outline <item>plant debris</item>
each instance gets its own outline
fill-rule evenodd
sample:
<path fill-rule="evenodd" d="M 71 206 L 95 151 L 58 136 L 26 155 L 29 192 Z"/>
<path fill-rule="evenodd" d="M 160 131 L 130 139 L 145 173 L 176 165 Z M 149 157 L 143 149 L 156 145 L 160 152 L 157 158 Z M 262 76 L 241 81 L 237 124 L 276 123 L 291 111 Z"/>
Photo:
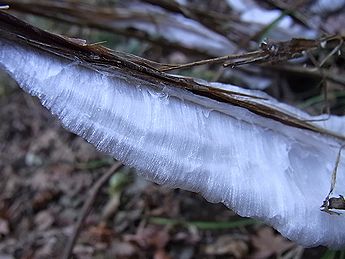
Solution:
<path fill-rule="evenodd" d="M 238 9 L 224 1 L 158 1 L 154 0 L 136 1 L 161 7 L 165 14 L 154 16 L 145 11 L 132 9 L 120 1 L 114 8 L 114 1 L 25 1 L 2 1 L 0 9 L 5 9 L 44 28 L 54 29 L 57 33 L 71 36 L 63 37 L 47 33 L 11 18 L 12 24 L 5 21 L 6 14 L 1 13 L 1 37 L 11 37 L 20 42 L 66 57 L 97 69 L 124 69 L 142 78 L 157 81 L 181 84 L 187 90 L 216 100 L 246 107 L 256 113 L 285 122 L 292 126 L 320 132 L 308 123 L 264 107 L 253 107 L 251 101 L 255 102 L 255 96 L 242 96 L 245 102 L 234 93 L 214 88 L 204 88 L 186 77 L 177 77 L 164 73 L 172 70 L 187 76 L 201 75 L 214 80 L 257 87 L 258 83 L 264 80 L 268 81 L 266 91 L 281 100 L 305 107 L 310 113 L 318 114 L 326 103 L 332 113 L 344 115 L 344 60 L 343 56 L 344 18 L 341 11 L 325 12 L 321 15 L 310 6 L 312 1 L 300 1 L 298 6 L 279 1 L 252 1 L 252 8 Z M 65 131 L 35 100 L 21 93 L 7 77 L 0 75 L 0 139 L 0 168 L 2 180 L 0 184 L 0 257 L 19 258 L 59 258 L 89 189 L 109 165 L 113 163 L 112 159 L 96 152 L 93 147 L 74 135 Z M 81 258 L 107 257 L 112 258 L 224 258 L 230 256 L 237 258 L 271 258 L 297 251 L 298 247 L 268 227 L 261 227 L 243 218 L 243 225 L 234 213 L 221 205 L 208 203 L 198 195 L 180 190 L 168 190 L 138 178 L 129 170 L 125 174 L 132 180 L 119 198 L 110 193 L 111 186 L 105 186 L 97 198 L 81 232 L 79 239 L 73 250 L 74 256 Z M 182 40 L 173 40 L 160 32 L 169 30 L 169 23 L 158 26 L 165 16 L 170 19 L 170 14 L 180 15 L 214 32 L 230 48 L 221 54 L 210 47 L 206 49 L 196 45 L 186 45 Z M 281 16 L 275 23 L 262 25 L 245 21 L 245 12 L 255 8 L 282 11 Z M 321 209 L 329 213 L 344 209 L 344 196 L 330 197 L 335 186 L 339 158 L 338 154 L 330 191 Z M 294 23 L 317 34 L 317 38 L 309 39 L 302 38 L 305 34 L 286 34 L 279 25 L 282 19 L 291 17 Z M 115 46 L 142 55 L 150 60 L 127 54 L 109 51 L 98 43 L 107 41 L 108 46 Z M 326 248 L 302 249 L 303 258 L 319 258 Z M 161 29 L 152 34 L 133 25 L 136 19 Z M 168 64 L 169 56 L 183 56 L 183 64 Z M 326 84 L 328 94 L 325 100 L 319 86 Z M 251 84 L 242 83 L 244 78 L 255 78 Z M 89 44 L 78 38 L 87 38 L 96 44 Z M 189 28 L 181 23 L 182 31 Z M 315 62 L 308 61 L 311 55 Z M 216 64 L 225 64 L 226 69 Z M 114 202 L 114 208 L 107 209 Z M 122 27 L 115 24 L 128 24 Z M 56 20 L 42 19 L 37 16 Z M 104 31 L 111 32 L 111 37 Z"/>

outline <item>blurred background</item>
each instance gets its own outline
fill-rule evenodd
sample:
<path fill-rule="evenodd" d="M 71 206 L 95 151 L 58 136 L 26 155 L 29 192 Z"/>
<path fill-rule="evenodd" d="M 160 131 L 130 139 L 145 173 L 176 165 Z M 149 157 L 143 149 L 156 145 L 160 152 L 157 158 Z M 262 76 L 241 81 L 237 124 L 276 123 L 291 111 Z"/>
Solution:
<path fill-rule="evenodd" d="M 234 68 L 213 64 L 171 71 L 176 74 L 232 84 L 246 88 L 264 91 L 281 101 L 293 105 L 314 115 L 325 113 L 345 115 L 345 61 L 343 40 L 345 32 L 345 1 L 337 0 L 208 0 L 131 0 L 123 1 L 99 0 L 79 1 L 75 0 L 53 1 L 10 0 L 0 2 L 11 7 L 6 11 L 32 24 L 48 31 L 84 40 L 89 44 L 101 44 L 117 51 L 129 53 L 162 63 L 178 64 L 256 50 L 263 44 L 295 38 L 316 39 L 329 35 L 339 35 L 338 39 L 327 42 L 320 42 L 320 47 L 292 60 L 283 62 L 245 65 Z M 65 131 L 56 120 L 33 98 L 26 94 L 5 74 L 0 72 L 0 258 L 59 258 L 89 190 L 94 182 L 107 170 L 114 160 L 95 151 L 93 147 L 79 137 Z M 132 169 L 124 168 L 103 188 L 87 218 L 73 251 L 75 258 L 153 258 L 157 259 L 180 258 L 345 258 L 345 251 L 332 251 L 322 247 L 305 249 L 284 238 L 274 230 L 258 221 L 241 218 L 223 205 L 209 203 L 197 194 L 180 190 L 172 190 L 146 181 L 136 176 Z"/>

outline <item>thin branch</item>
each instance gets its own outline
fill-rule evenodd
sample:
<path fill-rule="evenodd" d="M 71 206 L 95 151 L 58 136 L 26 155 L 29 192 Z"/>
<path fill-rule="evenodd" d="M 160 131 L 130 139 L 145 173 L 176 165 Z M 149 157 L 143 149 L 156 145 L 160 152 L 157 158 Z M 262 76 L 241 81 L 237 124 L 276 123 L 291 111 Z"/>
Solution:
<path fill-rule="evenodd" d="M 345 145 L 342 145 L 339 149 L 335 164 L 335 166 L 332 173 L 330 190 L 323 203 L 321 206 L 321 210 L 327 213 L 331 214 L 340 215 L 340 213 L 332 211 L 330 210 L 333 209 L 339 209 L 344 210 L 345 208 L 345 200 L 343 196 L 339 194 L 339 198 L 334 197 L 330 198 L 334 190 L 336 183 L 337 172 L 341 156 L 341 153 Z"/>
<path fill-rule="evenodd" d="M 338 153 L 336 160 L 335 166 L 333 171 L 332 176 L 330 191 L 328 195 L 329 196 L 331 195 L 334 189 L 336 183 L 336 179 L 337 171 L 339 165 L 341 154 L 342 149 L 345 147 L 345 145 L 342 145 L 339 150 Z"/>
<path fill-rule="evenodd" d="M 259 51 L 256 51 L 245 53 L 240 54 L 228 55 L 220 57 L 203 60 L 198 61 L 184 64 L 165 64 L 161 67 L 159 69 L 160 71 L 165 72 L 177 69 L 183 69 L 201 65 L 208 64 L 212 64 L 223 63 L 230 60 L 236 60 L 255 57 L 262 55 L 265 52 L 261 50 L 257 50 Z"/>
<path fill-rule="evenodd" d="M 123 166 L 121 162 L 117 162 L 105 173 L 103 174 L 101 178 L 97 181 L 89 192 L 88 197 L 84 204 L 73 232 L 68 242 L 62 258 L 66 259 L 70 258 L 74 246 L 80 232 L 81 228 L 82 225 L 90 211 L 91 207 L 95 200 L 95 199 L 101 188 L 111 177 L 111 176 Z"/>
<path fill-rule="evenodd" d="M 304 52 L 318 48 L 322 43 L 337 39 L 342 43 L 343 41 L 342 36 L 335 36 L 331 35 L 333 36 L 329 36 L 315 40 L 298 38 L 294 38 L 288 41 L 274 41 L 262 42 L 259 49 L 257 50 L 245 53 L 229 55 L 183 64 L 162 64 L 159 68 L 160 72 L 165 72 L 177 69 L 188 68 L 201 65 L 208 64 L 214 64 L 223 63 L 224 67 L 230 66 L 231 68 L 238 66 L 246 64 L 260 64 L 265 63 L 267 64 L 280 62 L 295 58 L 301 56 Z M 335 50 L 337 51 L 341 45 Z M 334 55 L 333 51 L 331 54 Z"/>

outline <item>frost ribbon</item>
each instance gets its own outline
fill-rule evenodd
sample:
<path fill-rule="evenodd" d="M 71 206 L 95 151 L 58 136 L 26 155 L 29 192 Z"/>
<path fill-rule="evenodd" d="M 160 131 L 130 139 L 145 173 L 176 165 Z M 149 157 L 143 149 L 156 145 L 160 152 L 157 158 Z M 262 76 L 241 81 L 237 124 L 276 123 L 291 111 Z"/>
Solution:
<path fill-rule="evenodd" d="M 33 96 L 37 96 L 45 107 L 58 118 L 66 129 L 86 139 L 98 149 L 135 168 L 146 178 L 158 183 L 198 192 L 211 202 L 221 202 L 242 216 L 257 218 L 274 227 L 285 236 L 304 246 L 324 245 L 335 248 L 345 246 L 345 217 L 328 214 L 320 210 L 320 206 L 329 189 L 332 173 L 339 148 L 345 141 L 344 131 L 345 127 L 344 118 L 332 116 L 329 120 L 311 123 L 306 120 L 316 119 L 288 105 L 280 103 L 261 92 L 245 90 L 234 86 L 206 82 L 195 79 L 177 77 L 159 72 L 153 62 L 124 54 L 113 52 L 99 46 L 91 46 L 79 41 L 48 33 L 27 24 L 5 13 L 0 11 L 0 67 L 16 80 L 21 88 Z M 345 178 L 343 173 L 345 166 L 343 154 L 339 163 L 337 183 L 333 193 L 344 194 Z"/>

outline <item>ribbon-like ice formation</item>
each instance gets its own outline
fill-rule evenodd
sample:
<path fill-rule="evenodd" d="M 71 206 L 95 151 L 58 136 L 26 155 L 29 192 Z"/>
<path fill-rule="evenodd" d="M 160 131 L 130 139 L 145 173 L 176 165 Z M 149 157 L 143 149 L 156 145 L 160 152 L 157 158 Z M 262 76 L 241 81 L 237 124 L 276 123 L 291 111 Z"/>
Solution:
<path fill-rule="evenodd" d="M 345 246 L 345 217 L 332 215 L 320 211 L 320 206 L 329 190 L 332 171 L 342 140 L 308 130 L 289 126 L 277 121 L 257 115 L 244 108 L 220 102 L 165 84 L 157 84 L 139 79 L 120 70 L 115 70 L 111 73 L 92 69 L 70 60 L 9 39 L 0 38 L 0 67 L 11 75 L 25 91 L 39 98 L 43 105 L 59 118 L 66 129 L 83 137 L 101 151 L 111 155 L 125 164 L 134 167 L 145 177 L 158 183 L 199 192 L 209 201 L 223 203 L 240 215 L 259 219 L 274 227 L 285 236 L 304 246 L 326 245 L 335 248 Z M 269 99 L 257 101 L 306 119 L 313 118 L 287 105 L 281 104 L 258 92 L 242 90 L 233 86 L 212 84 L 235 91 L 244 92 L 254 95 L 264 96 Z M 344 118 L 332 117 L 318 125 L 335 130 L 340 133 L 344 132 Z M 345 179 L 344 175 L 345 161 L 344 155 L 340 161 L 336 189 L 336 193 L 344 194 Z"/>

